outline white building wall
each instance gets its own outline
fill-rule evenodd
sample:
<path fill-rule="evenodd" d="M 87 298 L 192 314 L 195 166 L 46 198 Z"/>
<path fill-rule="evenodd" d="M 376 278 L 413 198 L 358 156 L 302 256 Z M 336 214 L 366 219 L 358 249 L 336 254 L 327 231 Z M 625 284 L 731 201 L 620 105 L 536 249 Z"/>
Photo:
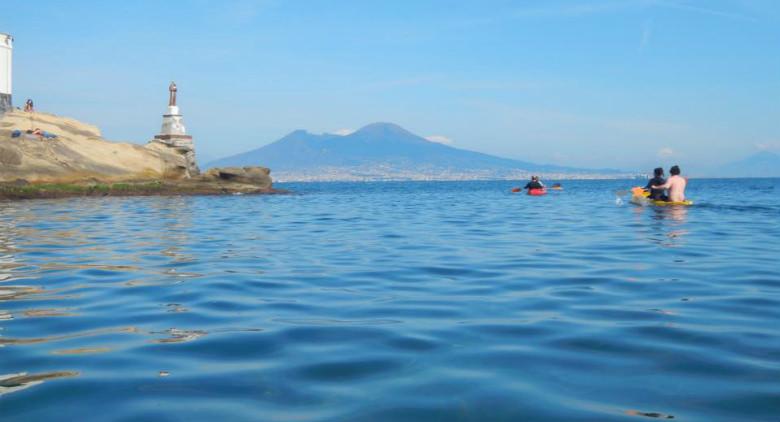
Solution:
<path fill-rule="evenodd" d="M 13 39 L 9 34 L 0 33 L 0 94 L 6 94 L 8 95 L 12 94 L 12 51 Z"/>

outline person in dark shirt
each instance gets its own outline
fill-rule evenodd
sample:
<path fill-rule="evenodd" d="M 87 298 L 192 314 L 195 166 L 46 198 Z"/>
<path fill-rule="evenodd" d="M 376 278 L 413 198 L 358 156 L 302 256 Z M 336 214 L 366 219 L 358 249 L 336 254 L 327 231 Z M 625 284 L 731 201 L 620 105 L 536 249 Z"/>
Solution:
<path fill-rule="evenodd" d="M 652 186 L 660 186 L 665 184 L 664 173 L 663 168 L 654 168 L 654 176 L 647 184 L 644 189 L 650 192 L 649 199 L 655 200 L 668 201 L 668 198 L 666 194 L 665 189 L 653 189 Z"/>
<path fill-rule="evenodd" d="M 526 184 L 524 188 L 525 189 L 529 190 L 544 189 L 544 186 L 540 181 L 538 176 L 532 176 L 532 177 L 531 181 Z"/>

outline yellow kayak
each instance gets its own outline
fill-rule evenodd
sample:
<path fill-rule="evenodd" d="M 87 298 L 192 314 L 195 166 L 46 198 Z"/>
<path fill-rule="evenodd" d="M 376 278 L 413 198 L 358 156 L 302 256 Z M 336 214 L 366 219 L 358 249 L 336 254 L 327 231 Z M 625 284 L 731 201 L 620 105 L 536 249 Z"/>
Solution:
<path fill-rule="evenodd" d="M 694 202 L 690 200 L 680 201 L 670 201 L 652 200 L 648 199 L 649 193 L 640 187 L 635 187 L 631 190 L 633 195 L 631 199 L 631 202 L 638 205 L 672 206 L 690 206 L 694 204 Z"/>
<path fill-rule="evenodd" d="M 653 205 L 660 206 L 667 206 L 676 205 L 685 206 L 689 206 L 694 204 L 694 202 L 690 200 L 680 201 L 668 201 L 652 200 L 648 200 L 649 203 Z"/>

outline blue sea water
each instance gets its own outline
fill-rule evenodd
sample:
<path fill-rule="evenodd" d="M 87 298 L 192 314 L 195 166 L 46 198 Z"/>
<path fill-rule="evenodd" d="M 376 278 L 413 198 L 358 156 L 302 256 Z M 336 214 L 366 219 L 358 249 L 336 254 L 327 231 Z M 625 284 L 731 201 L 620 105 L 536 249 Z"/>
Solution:
<path fill-rule="evenodd" d="M 0 202 L 0 420 L 87 420 L 502 421 L 535 420 L 780 420 L 780 200 L 778 179 L 747 180 L 691 180 L 688 195 L 697 202 L 693 207 L 641 208 L 620 200 L 615 191 L 630 189 L 631 181 L 563 181 L 565 190 L 538 197 L 509 193 L 519 182 L 304 183 L 283 185 L 295 194 L 268 196 L 97 198 Z"/>

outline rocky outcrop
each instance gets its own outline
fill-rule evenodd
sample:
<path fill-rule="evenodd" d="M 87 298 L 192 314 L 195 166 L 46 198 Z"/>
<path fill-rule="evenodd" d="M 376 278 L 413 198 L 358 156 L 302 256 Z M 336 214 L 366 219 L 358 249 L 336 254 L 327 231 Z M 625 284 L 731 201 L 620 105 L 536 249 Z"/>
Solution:
<path fill-rule="evenodd" d="M 74 120 L 45 113 L 29 113 L 17 111 L 11 111 L 0 116 L 0 182 L 22 179 L 32 182 L 74 182 L 82 180 L 96 179 L 108 181 L 129 180 L 152 180 L 159 179 L 174 180 L 186 177 L 189 166 L 186 156 L 179 153 L 173 148 L 154 142 L 144 145 L 110 142 L 102 138 L 100 131 L 97 127 Z M 50 138 L 24 133 L 37 128 L 57 137 Z M 21 130 L 22 136 L 12 137 L 13 130 Z"/>
<path fill-rule="evenodd" d="M 56 198 L 78 196 L 192 195 L 254 194 L 285 193 L 273 188 L 269 169 L 262 167 L 244 167 L 214 168 L 200 175 L 193 159 L 195 150 L 189 144 L 186 149 L 173 142 L 152 141 L 145 145 L 110 142 L 104 139 L 97 127 L 74 120 L 43 113 L 29 113 L 13 111 L 0 116 L 0 199 Z M 44 135 L 33 135 L 24 132 L 39 128 Z M 21 136 L 13 136 L 14 132 L 21 132 Z"/>
<path fill-rule="evenodd" d="M 233 183 L 251 185 L 263 189 L 270 189 L 272 186 L 272 180 L 270 176 L 270 169 L 262 167 L 226 167 L 222 168 L 212 168 L 199 177 L 205 181 L 228 181 Z"/>

